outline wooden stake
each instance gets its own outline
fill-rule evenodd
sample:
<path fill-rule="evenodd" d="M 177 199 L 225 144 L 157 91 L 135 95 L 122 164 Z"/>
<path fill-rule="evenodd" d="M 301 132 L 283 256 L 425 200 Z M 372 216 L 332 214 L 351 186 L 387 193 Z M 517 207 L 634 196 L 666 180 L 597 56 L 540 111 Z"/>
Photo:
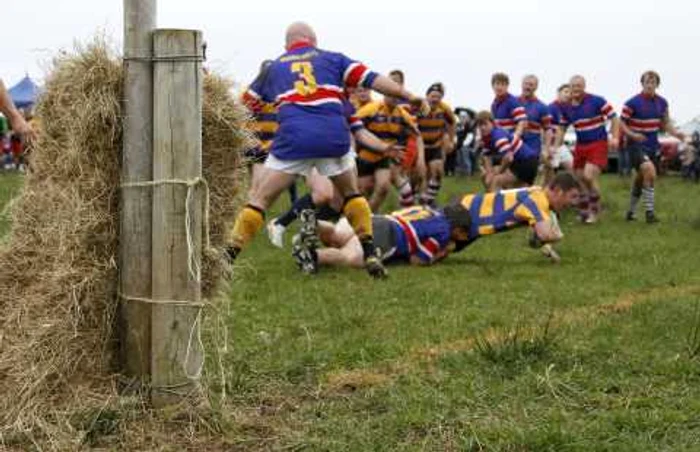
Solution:
<path fill-rule="evenodd" d="M 124 0 L 124 121 L 122 167 L 122 183 L 152 181 L 153 93 L 152 50 L 152 33 L 156 26 L 156 0 Z M 121 191 L 120 246 L 120 292 L 128 297 L 151 299 L 151 278 L 152 194 L 151 189 L 136 189 L 126 188 Z M 150 375 L 151 330 L 150 325 L 151 304 L 131 301 L 121 303 L 120 322 L 122 364 L 127 375 L 146 378 Z"/>
<path fill-rule="evenodd" d="M 186 205 L 188 187 L 182 183 L 157 183 L 166 180 L 183 182 L 196 180 L 202 173 L 201 147 L 202 123 L 203 42 L 201 32 L 192 30 L 156 30 L 154 34 L 154 158 L 153 175 L 156 185 L 153 190 L 153 261 L 152 298 L 156 300 L 199 302 L 201 297 L 201 285 L 195 276 L 197 267 L 201 263 L 202 213 L 202 188 L 195 188 L 190 205 Z M 196 388 L 203 359 L 203 351 L 198 340 L 200 307 L 165 302 L 152 305 L 152 357 L 151 361 L 152 401 L 156 407 L 179 402 Z M 190 217 L 189 238 L 185 220 Z"/>

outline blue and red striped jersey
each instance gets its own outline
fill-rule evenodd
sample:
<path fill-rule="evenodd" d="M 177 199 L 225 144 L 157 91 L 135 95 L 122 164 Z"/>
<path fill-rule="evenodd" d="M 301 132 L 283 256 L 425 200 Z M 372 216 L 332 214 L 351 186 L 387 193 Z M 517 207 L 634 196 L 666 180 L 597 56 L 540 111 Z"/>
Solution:
<path fill-rule="evenodd" d="M 353 134 L 364 128 L 364 124 L 361 119 L 357 116 L 357 112 L 355 106 L 347 99 L 343 101 L 344 113 L 351 132 Z"/>
<path fill-rule="evenodd" d="M 416 206 L 393 212 L 386 217 L 392 220 L 396 237 L 396 250 L 393 256 L 400 258 L 408 258 L 415 255 L 424 262 L 429 263 L 433 262 L 437 253 L 447 247 L 451 238 L 451 227 L 449 221 L 440 211 L 434 210 L 426 206 Z"/>
<path fill-rule="evenodd" d="M 565 127 L 572 124 L 576 133 L 577 144 L 583 144 L 608 140 L 608 135 L 606 129 L 606 121 L 615 118 L 616 114 L 612 105 L 600 96 L 585 93 L 583 98 L 579 104 L 574 105 L 573 102 L 562 106 L 562 112 L 559 123 L 560 126 Z"/>
<path fill-rule="evenodd" d="M 552 116 L 548 106 L 535 97 L 529 98 L 525 98 L 521 96 L 519 100 L 525 109 L 527 117 L 527 122 L 525 130 L 522 137 L 524 142 L 531 148 L 539 153 L 542 148 L 542 138 L 544 133 L 551 128 L 552 120 Z"/>
<path fill-rule="evenodd" d="M 552 120 L 551 121 L 551 126 L 553 129 L 560 125 L 561 119 L 562 109 L 564 104 L 557 100 L 548 105 Z"/>
<path fill-rule="evenodd" d="M 343 102 L 346 98 L 343 88 L 360 86 L 371 87 L 377 75 L 362 64 L 342 54 L 318 49 L 306 43 L 302 43 L 290 47 L 289 51 L 278 58 L 255 80 L 244 96 L 245 102 L 255 113 L 263 103 L 276 103 L 279 108 L 278 116 L 279 128 L 270 152 L 278 158 L 284 160 L 341 157 L 350 150 L 350 132 Z"/>
<path fill-rule="evenodd" d="M 524 160 L 539 157 L 540 152 L 535 150 L 530 147 L 520 138 L 515 138 L 513 133 L 502 128 L 494 127 L 490 134 L 482 137 L 483 146 L 487 150 L 486 154 L 492 155 L 499 154 L 503 155 L 510 152 L 513 153 L 514 160 Z"/>
<path fill-rule="evenodd" d="M 516 97 L 510 94 L 507 94 L 501 97 L 496 97 L 492 103 L 491 110 L 494 122 L 496 126 L 509 131 L 514 131 L 518 123 L 527 120 L 527 115 L 525 109 Z"/>
<path fill-rule="evenodd" d="M 622 112 L 621 118 L 632 131 L 644 134 L 648 140 L 638 144 L 653 150 L 658 149 L 659 145 L 658 135 L 661 130 L 668 115 L 668 101 L 659 95 L 651 96 L 641 93 L 628 100 L 624 105 Z"/>

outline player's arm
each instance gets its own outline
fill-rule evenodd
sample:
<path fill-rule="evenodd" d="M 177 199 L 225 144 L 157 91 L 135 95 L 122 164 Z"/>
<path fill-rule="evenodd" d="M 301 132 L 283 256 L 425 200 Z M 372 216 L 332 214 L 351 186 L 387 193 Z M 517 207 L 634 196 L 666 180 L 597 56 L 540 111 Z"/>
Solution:
<path fill-rule="evenodd" d="M 557 149 L 563 145 L 564 138 L 565 132 L 565 126 L 564 126 L 560 124 L 555 127 L 554 141 L 554 148 Z"/>
<path fill-rule="evenodd" d="M 402 146 L 392 145 L 383 141 L 363 126 L 354 131 L 353 135 L 359 144 L 368 149 L 376 152 L 385 154 L 393 157 L 404 149 Z"/>
<path fill-rule="evenodd" d="M 511 115 L 516 124 L 516 127 L 514 133 L 514 137 L 520 138 L 523 134 L 525 130 L 527 123 L 527 114 L 525 108 L 521 105 L 517 105 L 512 108 Z"/>
<path fill-rule="evenodd" d="M 31 128 L 17 108 L 15 106 L 1 79 L 0 80 L 0 110 L 10 123 L 13 131 L 21 135 L 30 137 L 34 134 Z"/>
<path fill-rule="evenodd" d="M 425 146 L 424 141 L 421 134 L 419 133 L 416 138 L 416 146 L 417 154 L 415 166 L 416 171 L 420 178 L 424 178 L 427 170 L 425 160 Z"/>
<path fill-rule="evenodd" d="M 383 75 L 377 75 L 372 82 L 370 88 L 382 94 L 394 97 L 405 99 L 415 107 L 422 108 L 424 103 L 423 99 L 413 94 L 391 79 Z"/>
<path fill-rule="evenodd" d="M 558 224 L 550 218 L 545 220 L 539 221 L 534 225 L 533 229 L 536 236 L 539 241 L 544 244 L 549 243 L 554 243 L 559 241 L 563 238 L 563 234 Z"/>
<path fill-rule="evenodd" d="M 543 111 L 541 118 L 542 130 L 542 141 L 545 147 L 544 151 L 547 156 L 551 154 L 551 150 L 553 143 L 554 138 L 552 129 L 553 117 L 548 108 Z"/>
<path fill-rule="evenodd" d="M 612 143 L 611 147 L 615 150 L 619 149 L 620 138 L 621 122 L 619 117 L 615 116 L 611 118 L 611 125 Z"/>

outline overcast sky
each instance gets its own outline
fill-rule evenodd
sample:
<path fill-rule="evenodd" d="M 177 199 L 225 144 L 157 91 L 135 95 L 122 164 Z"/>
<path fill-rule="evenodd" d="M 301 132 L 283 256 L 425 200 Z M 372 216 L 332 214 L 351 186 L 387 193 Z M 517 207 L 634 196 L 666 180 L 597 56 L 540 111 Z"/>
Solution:
<path fill-rule="evenodd" d="M 343 52 L 384 73 L 396 67 L 406 71 L 408 87 L 421 94 L 434 80 L 446 83 L 448 103 L 481 109 L 491 105 L 490 75 L 497 70 L 510 73 L 512 92 L 519 94 L 521 76 L 533 72 L 541 78 L 539 96 L 549 103 L 557 86 L 575 72 L 587 76 L 589 91 L 606 96 L 619 110 L 621 103 L 639 90 L 639 74 L 653 67 L 662 74 L 661 92 L 670 102 L 672 116 L 682 123 L 700 114 L 700 50 L 700 2 L 689 0 L 589 0 L 582 2 L 547 0 L 509 0 L 472 2 L 438 1 L 414 2 L 387 0 L 350 2 L 308 1 L 158 0 L 158 27 L 202 29 L 208 45 L 209 66 L 245 84 L 254 76 L 261 60 L 281 54 L 285 27 L 294 20 L 305 20 L 316 28 L 320 47 Z M 0 75 L 8 86 L 19 80 L 26 72 L 41 80 L 50 59 L 57 50 L 71 47 L 75 40 L 85 40 L 101 29 L 119 46 L 122 40 L 123 14 L 121 0 L 2 0 L 0 34 Z"/>

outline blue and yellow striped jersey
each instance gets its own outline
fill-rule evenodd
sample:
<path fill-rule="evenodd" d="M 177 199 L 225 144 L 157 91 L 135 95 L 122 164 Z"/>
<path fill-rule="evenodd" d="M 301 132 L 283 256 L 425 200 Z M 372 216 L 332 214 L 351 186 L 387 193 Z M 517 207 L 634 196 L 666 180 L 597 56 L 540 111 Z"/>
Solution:
<path fill-rule="evenodd" d="M 277 109 L 274 104 L 267 103 L 263 105 L 259 111 L 255 112 L 253 116 L 252 129 L 260 143 L 259 150 L 264 153 L 268 153 L 273 143 L 274 137 L 279 127 L 277 119 Z"/>
<path fill-rule="evenodd" d="M 541 221 L 549 221 L 551 216 L 549 202 L 544 190 L 539 186 L 519 189 L 499 191 L 494 193 L 476 194 L 465 195 L 461 200 L 461 205 L 470 211 L 470 215 L 472 222 L 469 235 L 469 241 L 473 241 L 480 237 L 493 234 L 521 226 L 532 226 Z"/>
<path fill-rule="evenodd" d="M 391 144 L 405 144 L 409 135 L 419 133 L 417 127 L 415 120 L 404 108 L 400 106 L 390 107 L 383 102 L 373 102 L 366 105 L 357 111 L 356 115 L 364 124 L 366 128 L 384 142 Z M 361 146 L 358 156 L 362 159 L 369 162 L 376 162 L 384 158 L 383 154 Z"/>
<path fill-rule="evenodd" d="M 424 143 L 426 149 L 431 149 L 440 148 L 442 144 L 442 140 L 446 133 L 448 125 L 456 125 L 456 118 L 450 107 L 445 102 L 441 102 L 436 107 L 432 108 L 427 115 L 418 114 L 418 124 Z"/>

